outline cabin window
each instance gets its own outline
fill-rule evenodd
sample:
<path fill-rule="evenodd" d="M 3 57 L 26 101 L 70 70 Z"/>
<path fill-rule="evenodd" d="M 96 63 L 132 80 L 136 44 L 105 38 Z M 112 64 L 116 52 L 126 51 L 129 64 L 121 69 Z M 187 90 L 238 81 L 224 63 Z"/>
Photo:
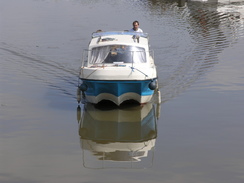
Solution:
<path fill-rule="evenodd" d="M 104 46 L 98 47 L 92 49 L 90 63 L 92 64 L 111 63 L 117 62 L 130 63 L 146 63 L 146 56 L 145 49 L 140 47 L 123 45 L 112 45 L 108 46 Z"/>

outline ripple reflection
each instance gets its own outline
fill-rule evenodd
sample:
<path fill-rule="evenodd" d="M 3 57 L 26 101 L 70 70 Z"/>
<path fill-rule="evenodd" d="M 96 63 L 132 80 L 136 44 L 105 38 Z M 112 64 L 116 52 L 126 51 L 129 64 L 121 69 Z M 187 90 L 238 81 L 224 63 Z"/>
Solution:
<path fill-rule="evenodd" d="M 243 2 L 231 3 L 232 11 L 226 11 L 225 5 L 215 2 L 210 3 L 198 1 L 189 1 L 185 6 L 181 7 L 177 6 L 177 3 L 170 3 L 166 1 L 149 1 L 152 3 L 147 5 L 153 13 L 154 21 L 158 22 L 157 29 L 161 29 L 163 33 L 161 37 L 157 37 L 153 42 L 160 42 L 156 45 L 161 45 L 156 48 L 155 55 L 158 68 L 159 84 L 162 95 L 162 103 L 178 95 L 186 89 L 193 83 L 205 74 L 211 70 L 214 66 L 220 62 L 218 55 L 227 48 L 238 42 L 239 39 L 243 37 L 244 32 L 243 25 L 243 19 L 240 10 L 244 3 Z M 163 26 L 161 22 L 165 22 Z M 169 29 L 172 31 L 167 31 Z"/>
<path fill-rule="evenodd" d="M 105 105 L 95 105 L 86 103 L 82 111 L 79 105 L 77 111 L 77 118 L 79 125 L 80 142 L 83 154 L 83 163 L 84 167 L 97 169 L 116 168 L 148 168 L 153 165 L 154 153 L 154 148 L 157 136 L 157 120 L 158 116 L 156 107 L 160 107 L 150 103 L 142 106 L 136 105 L 126 105 L 118 107 Z"/>

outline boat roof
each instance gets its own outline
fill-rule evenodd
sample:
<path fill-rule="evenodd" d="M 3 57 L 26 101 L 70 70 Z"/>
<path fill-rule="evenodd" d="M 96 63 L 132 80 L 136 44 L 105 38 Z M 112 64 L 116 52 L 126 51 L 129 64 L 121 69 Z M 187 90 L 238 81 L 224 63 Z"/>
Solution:
<path fill-rule="evenodd" d="M 129 35 L 133 36 L 133 35 L 142 37 L 147 38 L 148 38 L 148 34 L 147 33 L 139 32 L 122 31 L 108 31 L 104 32 L 102 31 L 100 32 L 96 32 L 92 33 L 92 38 L 104 36 L 119 35 Z"/>
<path fill-rule="evenodd" d="M 146 48 L 147 50 L 148 46 L 148 34 L 146 33 L 137 32 L 121 31 L 108 31 L 104 32 L 96 32 L 92 33 L 92 39 L 89 45 L 90 48 L 102 46 L 111 45 L 134 45 Z"/>

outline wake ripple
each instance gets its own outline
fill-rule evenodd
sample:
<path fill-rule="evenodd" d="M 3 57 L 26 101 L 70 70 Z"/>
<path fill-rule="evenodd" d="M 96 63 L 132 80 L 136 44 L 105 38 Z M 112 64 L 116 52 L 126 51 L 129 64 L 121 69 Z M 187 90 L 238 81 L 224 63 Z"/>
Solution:
<path fill-rule="evenodd" d="M 171 48 L 175 47 L 176 51 L 172 53 L 166 52 L 168 53 L 161 54 L 161 58 L 167 58 L 170 60 L 161 60 L 157 63 L 159 76 L 159 83 L 162 96 L 162 103 L 178 95 L 186 89 L 203 75 L 210 71 L 214 66 L 219 63 L 218 54 L 225 50 L 227 48 L 238 42 L 239 39 L 243 38 L 244 29 L 243 28 L 243 23 L 238 13 L 219 12 L 217 8 L 211 9 L 213 5 L 203 4 L 190 4 L 189 2 L 188 6 L 181 8 L 177 7 L 177 4 L 171 7 L 171 12 L 168 8 L 170 18 L 166 21 L 171 22 L 171 26 L 176 29 L 180 29 L 181 31 L 178 35 L 174 35 L 179 38 L 171 39 Z M 189 42 L 188 47 L 182 47 L 178 44 L 186 45 L 186 42 Z M 181 42 L 177 42 L 181 35 Z"/>

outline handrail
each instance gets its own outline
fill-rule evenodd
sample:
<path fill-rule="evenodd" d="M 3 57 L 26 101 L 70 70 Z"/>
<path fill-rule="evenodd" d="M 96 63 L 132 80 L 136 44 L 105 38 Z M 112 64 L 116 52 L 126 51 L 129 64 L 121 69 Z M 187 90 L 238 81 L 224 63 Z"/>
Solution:
<path fill-rule="evenodd" d="M 92 38 L 100 37 L 102 36 L 117 35 L 130 35 L 135 36 L 133 35 L 143 37 L 145 38 L 148 38 L 148 33 L 138 32 L 122 31 L 108 31 L 102 32 L 102 31 L 100 32 L 96 32 L 92 33 Z"/>

